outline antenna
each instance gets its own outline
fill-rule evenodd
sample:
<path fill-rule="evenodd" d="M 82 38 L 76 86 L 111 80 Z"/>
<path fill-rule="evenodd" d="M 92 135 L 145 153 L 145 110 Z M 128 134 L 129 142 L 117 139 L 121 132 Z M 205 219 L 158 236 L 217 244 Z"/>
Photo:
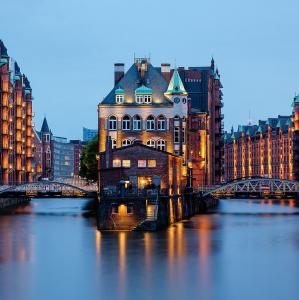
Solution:
<path fill-rule="evenodd" d="M 249 110 L 249 118 L 248 125 L 252 125 L 251 122 L 251 110 Z"/>

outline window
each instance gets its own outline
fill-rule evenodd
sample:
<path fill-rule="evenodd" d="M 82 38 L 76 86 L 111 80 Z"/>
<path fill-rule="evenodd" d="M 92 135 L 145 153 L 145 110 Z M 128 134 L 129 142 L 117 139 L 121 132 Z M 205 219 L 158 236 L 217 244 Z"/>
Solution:
<path fill-rule="evenodd" d="M 185 127 L 183 127 L 182 130 L 182 143 L 185 144 Z"/>
<path fill-rule="evenodd" d="M 136 95 L 135 100 L 137 101 L 135 102 L 139 104 L 143 103 L 143 96 L 141 95 Z"/>
<path fill-rule="evenodd" d="M 155 128 L 155 120 L 154 116 L 150 115 L 152 116 L 150 116 L 147 118 L 146 127 L 147 130 L 154 130 Z"/>
<path fill-rule="evenodd" d="M 130 130 L 131 125 L 131 121 L 129 115 L 128 117 L 127 115 L 123 117 L 122 122 L 122 129 L 125 130 Z"/>
<path fill-rule="evenodd" d="M 131 140 L 127 139 L 126 139 L 122 141 L 122 146 L 126 146 L 131 145 Z"/>
<path fill-rule="evenodd" d="M 117 128 L 117 120 L 115 116 L 110 116 L 109 119 L 108 126 L 109 130 L 116 130 Z"/>
<path fill-rule="evenodd" d="M 156 166 L 156 160 L 148 160 L 148 167 L 151 168 L 155 168 Z"/>
<path fill-rule="evenodd" d="M 122 162 L 122 166 L 128 168 L 132 167 L 131 166 L 131 161 L 129 160 L 123 160 Z"/>
<path fill-rule="evenodd" d="M 112 145 L 112 149 L 115 149 L 117 147 L 117 143 L 116 139 L 111 139 Z"/>
<path fill-rule="evenodd" d="M 144 95 L 144 103 L 151 103 L 152 101 L 152 96 L 150 95 Z"/>
<path fill-rule="evenodd" d="M 121 167 L 121 160 L 117 159 L 114 159 L 113 162 L 113 167 L 116 168 L 117 167 Z"/>
<path fill-rule="evenodd" d="M 160 116 L 158 117 L 157 128 L 159 130 L 165 130 L 166 128 L 166 121 L 164 116 Z"/>
<path fill-rule="evenodd" d="M 116 95 L 116 103 L 123 103 L 124 101 L 124 95 Z"/>
<path fill-rule="evenodd" d="M 147 141 L 147 146 L 155 148 L 155 141 L 151 139 Z"/>
<path fill-rule="evenodd" d="M 180 117 L 177 115 L 175 115 L 174 118 L 174 120 L 180 120 Z"/>
<path fill-rule="evenodd" d="M 164 151 L 165 151 L 166 145 L 165 146 L 165 141 L 163 140 L 158 140 L 157 143 L 157 149 Z"/>
<path fill-rule="evenodd" d="M 179 127 L 175 127 L 174 130 L 174 143 L 179 143 L 180 139 L 180 136 L 179 129 L 180 131 Z"/>
<path fill-rule="evenodd" d="M 133 130 L 141 130 L 141 117 L 139 115 L 135 115 L 133 118 Z"/>
<path fill-rule="evenodd" d="M 145 168 L 146 166 L 146 160 L 138 160 L 138 167 L 141 168 Z"/>

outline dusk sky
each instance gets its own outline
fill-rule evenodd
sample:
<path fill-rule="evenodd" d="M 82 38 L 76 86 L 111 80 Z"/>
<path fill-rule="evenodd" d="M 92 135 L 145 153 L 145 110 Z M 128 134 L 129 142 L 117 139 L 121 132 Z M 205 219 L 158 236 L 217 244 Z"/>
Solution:
<path fill-rule="evenodd" d="M 8 49 L 9 55 L 17 60 L 23 72 L 27 75 L 33 88 L 36 129 L 40 129 L 42 120 L 45 114 L 54 135 L 72 138 L 82 138 L 82 126 L 93 128 L 97 128 L 97 105 L 113 87 L 113 63 L 124 62 L 127 70 L 133 62 L 134 53 L 139 57 L 151 55 L 152 64 L 158 66 L 165 61 L 180 66 L 200 66 L 209 65 L 212 54 L 220 72 L 223 86 L 224 100 L 225 128 L 230 129 L 232 125 L 248 123 L 249 110 L 254 123 L 258 119 L 291 113 L 291 102 L 296 91 L 299 93 L 299 31 L 298 20 L 299 0 L 271 1 L 254 0 L 248 1 L 232 0 L 210 1 L 194 0 L 190 1 L 164 0 L 141 1 L 133 0 L 121 1 L 109 0 L 63 0 L 21 0 L 7 1 L 1 0 L 0 37 Z"/>

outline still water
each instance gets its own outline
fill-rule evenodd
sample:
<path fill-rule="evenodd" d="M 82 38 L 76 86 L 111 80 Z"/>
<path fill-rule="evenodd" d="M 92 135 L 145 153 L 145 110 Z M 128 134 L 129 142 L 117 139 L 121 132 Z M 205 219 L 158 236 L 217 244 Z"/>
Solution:
<path fill-rule="evenodd" d="M 68 199 L 36 199 L 26 206 L 0 215 L 0 299 L 5 300 L 116 299 L 242 299 L 281 299 L 292 300 L 299 299 L 299 209 L 293 200 L 259 202 L 240 200 L 221 200 L 218 208 L 210 214 L 193 217 L 190 221 L 181 222 L 161 232 L 152 233 L 130 232 L 111 232 L 101 233 L 96 230 L 94 218 L 85 211 L 88 200 Z"/>

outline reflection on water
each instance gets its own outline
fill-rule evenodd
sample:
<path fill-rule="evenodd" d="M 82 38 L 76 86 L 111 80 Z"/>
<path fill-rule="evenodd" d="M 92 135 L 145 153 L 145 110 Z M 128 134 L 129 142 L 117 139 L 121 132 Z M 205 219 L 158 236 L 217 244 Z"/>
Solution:
<path fill-rule="evenodd" d="M 0 299 L 10 300 L 37 299 L 212 299 L 298 299 L 299 287 L 297 283 L 299 274 L 299 210 L 298 203 L 291 199 L 281 200 L 221 200 L 218 208 L 209 214 L 197 216 L 189 220 L 175 224 L 164 231 L 151 233 L 133 232 L 100 232 L 96 230 L 94 218 L 85 212 L 89 200 L 69 199 L 39 199 L 28 205 L 0 215 Z M 15 289 L 15 282 L 20 284 L 20 288 Z"/>

